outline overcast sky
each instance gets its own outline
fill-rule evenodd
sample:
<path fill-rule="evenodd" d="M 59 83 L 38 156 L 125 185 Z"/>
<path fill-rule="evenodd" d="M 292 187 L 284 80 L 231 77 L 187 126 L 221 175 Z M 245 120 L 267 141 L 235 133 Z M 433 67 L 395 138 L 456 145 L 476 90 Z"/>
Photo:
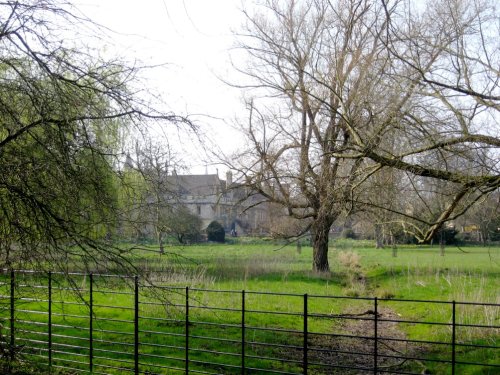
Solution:
<path fill-rule="evenodd" d="M 232 122 L 236 114 L 242 114 L 241 94 L 223 83 L 218 77 L 228 78 L 234 74 L 229 58 L 229 50 L 235 45 L 232 30 L 238 29 L 243 21 L 240 2 L 236 0 L 141 0 L 81 0 L 76 5 L 90 18 L 112 30 L 112 41 L 108 42 L 106 48 L 115 53 L 153 65 L 167 63 L 165 67 L 154 70 L 148 79 L 152 89 L 160 93 L 163 99 L 175 113 L 194 116 L 205 131 L 215 131 L 222 147 L 229 152 L 241 143 L 235 140 L 239 137 L 225 124 Z M 204 173 L 205 168 L 202 164 L 192 169 L 196 173 Z M 214 172 L 216 167 L 209 167 L 209 172 Z"/>

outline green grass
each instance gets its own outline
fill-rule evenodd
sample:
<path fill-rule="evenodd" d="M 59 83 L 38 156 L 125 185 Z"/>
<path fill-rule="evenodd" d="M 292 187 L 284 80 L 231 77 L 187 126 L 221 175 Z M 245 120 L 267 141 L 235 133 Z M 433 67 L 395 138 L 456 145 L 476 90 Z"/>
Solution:
<path fill-rule="evenodd" d="M 290 311 L 299 315 L 293 316 L 247 312 L 245 322 L 250 327 L 271 327 L 301 332 L 302 328 L 303 294 L 310 295 L 308 307 L 310 313 L 324 314 L 331 318 L 309 318 L 309 331 L 326 333 L 349 333 L 357 327 L 349 326 L 332 315 L 344 313 L 357 314 L 373 308 L 373 300 L 325 299 L 320 296 L 378 296 L 382 318 L 450 323 L 452 304 L 400 303 L 397 299 L 440 300 L 500 303 L 500 248 L 469 247 L 463 248 L 447 247 L 444 256 L 440 255 L 438 247 L 401 246 L 395 258 L 391 249 L 376 250 L 370 242 L 342 240 L 332 242 L 329 256 L 332 273 L 319 275 L 311 272 L 312 248 L 303 245 L 300 255 L 294 246 L 285 246 L 266 241 L 258 244 L 242 238 L 239 242 L 221 245 L 200 245 L 169 248 L 168 254 L 160 255 L 150 246 L 131 255 L 132 260 L 151 282 L 170 286 L 178 289 L 141 289 L 140 321 L 142 362 L 183 368 L 185 285 L 194 289 L 190 291 L 190 320 L 203 323 L 190 325 L 190 335 L 200 337 L 191 339 L 190 358 L 196 361 L 221 362 L 235 366 L 240 365 L 241 312 L 237 311 L 241 305 L 241 294 L 229 291 L 247 290 L 245 301 L 247 310 Z M 120 367 L 131 358 L 133 338 L 133 300 L 131 285 L 96 276 L 94 288 L 94 355 L 102 354 L 104 349 L 122 353 L 108 353 L 111 359 L 96 358 L 96 365 Z M 88 357 L 88 278 L 80 277 L 74 284 L 82 289 L 80 297 L 74 295 L 63 279 L 56 283 L 54 299 L 60 302 L 53 303 L 54 342 L 60 363 L 88 367 L 65 361 L 80 360 L 84 363 Z M 20 287 L 15 291 L 25 298 L 15 317 L 21 320 L 35 320 L 43 324 L 18 323 L 17 329 L 25 329 L 24 337 L 30 339 L 30 345 L 41 348 L 28 354 L 46 354 L 47 313 L 46 288 Z M 247 345 L 247 366 L 295 372 L 300 372 L 300 366 L 292 361 L 302 359 L 299 351 L 253 345 Z M 443 326 L 399 323 L 397 327 L 404 337 L 418 340 L 450 342 L 451 337 L 449 326 Z M 457 305 L 457 322 L 499 326 L 500 310 L 496 307 L 477 307 Z M 302 346 L 301 334 L 271 332 L 248 328 L 245 340 Z M 457 328 L 457 338 L 478 345 L 498 345 L 499 331 L 478 328 Z M 467 350 L 457 347 L 457 359 L 468 362 L 499 363 L 498 350 Z M 430 362 L 409 364 L 412 371 L 421 371 L 424 367 L 436 374 L 451 373 L 447 366 Z M 449 349 L 439 351 L 436 346 L 422 345 L 417 350 L 430 358 L 450 358 Z M 459 374 L 494 374 L 493 370 L 472 366 L 456 368 Z M 16 280 L 19 284 L 47 286 L 46 276 Z M 216 366 L 198 366 L 194 363 L 194 369 L 232 373 L 238 371 Z M 275 296 L 252 293 L 260 291 L 297 294 L 298 296 Z M 292 362 L 269 361 L 262 357 L 282 357 Z M 224 338 L 231 341 L 210 341 L 202 337 Z M 320 337 L 311 336 L 312 344 L 320 343 Z M 4 285 L 0 294 L 8 295 L 8 285 Z M 4 321 L 4 334 L 8 332 L 8 321 Z M 195 291 L 196 288 L 213 290 L 218 292 Z M 8 305 L 2 315 L 8 318 Z M 216 307 L 220 310 L 208 310 L 204 307 Z M 157 344 L 172 346 L 167 350 Z M 225 324 L 222 328 L 212 323 Z M 215 354 L 206 351 L 230 353 Z"/>
<path fill-rule="evenodd" d="M 332 272 L 328 275 L 317 275 L 311 272 L 312 248 L 303 246 L 299 255 L 294 245 L 285 247 L 271 244 L 233 244 L 213 246 L 193 246 L 172 249 L 173 253 L 177 252 L 190 259 L 178 258 L 173 263 L 171 256 L 159 262 L 157 254 L 140 255 L 141 260 L 147 263 L 147 259 L 155 259 L 153 269 L 169 271 L 174 269 L 181 274 L 192 274 L 192 286 L 238 290 L 263 290 L 277 292 L 304 293 L 320 295 L 354 296 L 376 296 L 383 298 L 500 303 L 500 247 L 446 247 L 444 256 L 440 255 L 439 247 L 423 246 L 400 246 L 394 258 L 392 248 L 376 250 L 370 242 L 342 240 L 333 242 L 328 256 Z M 388 301 L 382 303 L 406 320 L 420 320 L 447 323 L 451 322 L 451 305 L 433 305 L 417 303 L 392 303 Z M 457 305 L 457 323 L 499 325 L 500 311 L 494 307 L 474 307 Z M 409 338 L 420 340 L 451 341 L 449 329 L 430 325 L 410 325 L 400 325 Z M 479 329 L 463 328 L 456 332 L 477 345 L 497 343 L 498 331 Z M 462 361 L 474 361 L 480 359 L 488 363 L 499 363 L 498 352 L 490 351 L 464 351 L 459 348 L 457 353 Z M 443 366 L 430 363 L 426 366 L 436 373 L 447 373 Z M 339 303 L 334 309 L 339 312 L 353 309 L 346 303 Z M 462 373 L 489 373 L 482 369 L 462 369 Z M 350 264 L 349 259 L 345 260 L 345 254 L 355 253 L 354 264 Z M 265 303 L 266 309 L 279 309 L 278 304 Z M 175 277 L 171 277 L 169 282 L 176 283 Z M 358 311 L 365 309 L 364 305 L 359 307 Z M 189 278 L 181 277 L 183 283 Z M 443 356 L 438 352 L 435 357 Z"/>
<path fill-rule="evenodd" d="M 342 295 L 358 287 L 358 295 L 375 296 L 392 295 L 399 298 L 461 300 L 496 301 L 500 284 L 500 247 L 469 247 L 465 248 L 447 247 L 445 256 L 441 256 L 438 247 L 422 246 L 406 246 L 398 248 L 397 257 L 392 257 L 392 249 L 375 250 L 370 242 L 342 240 L 333 242 L 329 252 L 329 260 L 332 273 L 328 275 L 317 275 L 311 272 L 312 248 L 303 246 L 299 255 L 294 247 L 269 244 L 239 244 L 172 247 L 169 254 L 161 256 L 156 253 L 146 251 L 136 254 L 134 262 L 143 270 L 163 276 L 164 281 L 175 284 L 235 289 L 282 291 L 305 293 Z M 359 255 L 359 263 L 353 267 L 339 263 L 339 254 L 353 252 Z M 360 277 L 363 285 L 355 280 L 356 275 Z"/>

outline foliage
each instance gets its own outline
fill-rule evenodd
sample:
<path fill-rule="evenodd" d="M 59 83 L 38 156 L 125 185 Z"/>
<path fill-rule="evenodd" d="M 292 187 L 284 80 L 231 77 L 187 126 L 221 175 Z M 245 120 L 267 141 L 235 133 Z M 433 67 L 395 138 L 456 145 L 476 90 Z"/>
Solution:
<path fill-rule="evenodd" d="M 96 42 L 103 31 L 90 21 L 83 17 L 68 3 L 51 0 L 40 1 L 29 0 L 20 2 L 2 2 L 0 12 L 4 16 L 0 21 L 0 264 L 4 267 L 53 268 L 67 271 L 72 254 L 81 258 L 78 264 L 85 268 L 115 265 L 128 266 L 122 255 L 123 250 L 112 246 L 108 240 L 114 232 L 120 206 L 118 193 L 119 179 L 117 175 L 121 138 L 124 128 L 132 123 L 137 126 L 146 119 L 150 121 L 162 120 L 179 121 L 176 116 L 157 112 L 128 89 L 137 79 L 138 69 L 117 59 L 106 59 L 82 41 L 91 39 Z"/>
<path fill-rule="evenodd" d="M 441 243 L 450 245 L 455 244 L 460 244 L 459 239 L 455 236 L 457 236 L 458 232 L 455 228 L 442 228 L 436 235 L 434 239 L 435 244 L 436 243 Z"/>
<path fill-rule="evenodd" d="M 180 205 L 181 206 L 174 207 L 171 215 L 168 221 L 168 233 L 175 236 L 179 242 L 179 243 L 184 244 L 198 242 L 201 237 L 201 231 L 202 221 L 198 215 L 191 213 L 187 207 Z M 224 235 L 221 242 L 224 242 Z"/>
<path fill-rule="evenodd" d="M 133 242 L 143 239 L 147 236 L 145 232 L 145 228 L 147 220 L 145 216 L 146 212 L 140 209 L 146 196 L 147 188 L 146 183 L 140 172 L 134 169 L 126 167 L 120 174 L 119 182 L 118 195 L 119 214 L 116 234 L 118 238 Z"/>
<path fill-rule="evenodd" d="M 341 235 L 340 233 L 341 238 L 348 239 L 356 239 L 356 234 L 353 229 L 349 228 L 346 228 L 342 230 Z"/>
<path fill-rule="evenodd" d="M 225 240 L 225 232 L 224 228 L 219 222 L 214 220 L 208 226 L 206 230 L 207 234 L 207 238 L 209 241 L 220 242 L 224 242 Z"/>

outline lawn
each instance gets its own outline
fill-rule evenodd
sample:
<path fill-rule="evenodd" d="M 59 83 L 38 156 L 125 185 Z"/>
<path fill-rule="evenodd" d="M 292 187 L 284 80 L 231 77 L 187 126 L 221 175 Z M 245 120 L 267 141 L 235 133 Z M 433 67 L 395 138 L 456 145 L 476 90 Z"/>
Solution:
<path fill-rule="evenodd" d="M 171 247 L 165 256 L 151 251 L 138 251 L 132 260 L 141 270 L 155 274 L 165 282 L 178 285 L 191 285 L 224 289 L 249 290 L 339 295 L 393 297 L 411 299 L 436 299 L 491 302 L 498 302 L 500 286 L 500 247 L 446 247 L 444 256 L 440 254 L 439 247 L 407 245 L 399 247 L 395 258 L 392 248 L 376 249 L 370 241 L 332 240 L 329 252 L 330 274 L 317 275 L 311 272 L 312 248 L 303 245 L 299 255 L 295 245 L 286 246 L 272 243 L 246 244 L 243 238 L 242 242 L 218 245 L 204 245 L 180 247 Z"/>
<path fill-rule="evenodd" d="M 409 245 L 396 248 L 375 249 L 372 242 L 364 241 L 340 240 L 332 241 L 329 256 L 332 273 L 319 275 L 311 272 L 312 248 L 303 245 L 299 254 L 295 245 L 285 246 L 271 243 L 249 244 L 244 241 L 222 245 L 204 245 L 170 249 L 169 255 L 163 256 L 149 252 L 138 253 L 136 264 L 144 270 L 151 271 L 165 283 L 226 290 L 264 291 L 354 297 L 375 296 L 387 300 L 384 304 L 388 311 L 406 319 L 449 323 L 451 318 L 451 305 L 433 305 L 418 303 L 390 303 L 394 299 L 500 303 L 500 247 L 446 247 L 443 255 L 439 247 Z M 458 306 L 457 311 L 457 322 L 469 324 L 499 325 L 500 311 L 497 307 L 484 307 Z M 400 324 L 407 337 L 418 340 L 449 340 L 447 329 L 430 325 Z M 486 336 L 486 343 L 491 343 L 491 336 L 499 335 L 499 330 L 486 332 L 481 329 L 464 328 L 459 332 L 480 346 Z M 356 307 L 350 299 L 334 306 L 336 312 L 358 312 L 367 308 L 366 303 Z M 488 360 L 499 363 L 498 350 L 479 354 L 467 348 L 468 361 L 479 356 L 494 356 Z M 257 307 L 280 311 L 283 300 L 259 301 Z M 429 367 L 437 373 L 447 373 L 443 366 L 431 363 Z M 297 301 L 292 309 L 301 309 Z"/>
<path fill-rule="evenodd" d="M 159 255 L 154 246 L 147 246 L 129 255 L 143 275 L 140 279 L 140 335 L 141 370 L 162 373 L 183 373 L 185 346 L 185 287 L 189 286 L 190 323 L 189 328 L 191 369 L 209 373 L 237 373 L 241 362 L 241 291 L 245 289 L 245 341 L 254 343 L 245 345 L 246 366 L 263 369 L 252 373 L 300 373 L 303 320 L 304 294 L 308 295 L 309 346 L 323 349 L 316 354 L 310 349 L 311 363 L 344 363 L 348 366 L 370 366 L 368 362 L 348 356 L 327 357 L 334 351 L 372 352 L 371 346 L 361 341 L 342 337 L 346 335 L 371 336 L 373 317 L 358 321 L 337 319 L 338 314 L 356 316 L 373 308 L 374 299 L 355 299 L 377 296 L 380 317 L 389 321 L 379 324 L 382 335 L 412 340 L 450 342 L 451 303 L 402 302 L 398 299 L 500 303 L 500 247 L 446 247 L 444 257 L 436 246 L 400 246 L 395 256 L 393 249 L 376 250 L 371 243 L 363 241 L 337 240 L 332 242 L 329 257 L 332 273 L 319 275 L 311 272 L 312 248 L 303 245 L 299 253 L 295 245 L 286 246 L 268 241 L 255 242 L 244 238 L 225 244 L 207 244 L 168 248 L 167 254 Z M 121 373 L 120 367 L 130 368 L 134 347 L 134 309 L 133 282 L 95 275 L 93 283 L 93 351 L 95 371 Z M 77 276 L 72 287 L 81 289 L 79 298 L 64 280 L 55 278 L 52 308 L 53 340 L 52 354 L 61 371 L 67 366 L 88 370 L 89 346 L 89 276 Z M 23 351 L 33 358 L 47 358 L 48 307 L 46 275 L 28 276 L 18 279 L 16 293 L 23 298 L 21 307 L 16 306 L 16 327 L 21 344 L 35 349 Z M 498 346 L 499 330 L 463 327 L 457 329 L 458 342 L 473 343 L 478 348 L 456 348 L 457 361 L 499 364 L 498 349 L 484 349 L 479 346 Z M 434 374 L 451 374 L 449 364 L 435 361 L 450 358 L 449 349 L 429 344 L 406 344 L 404 348 L 392 343 L 391 351 L 379 350 L 388 356 L 380 362 L 386 364 L 394 353 L 404 352 L 409 356 L 426 356 L 427 361 L 409 361 L 398 368 L 407 371 L 429 371 Z M 456 305 L 457 323 L 499 326 L 500 310 L 494 306 Z M 457 366 L 458 374 L 494 374 L 497 369 L 478 366 Z M 444 324 L 436 325 L 389 322 L 393 320 L 427 321 Z M 336 373 L 313 364 L 309 373 Z M 7 338 L 9 305 L 3 311 Z M 6 279 L 1 295 L 9 295 L 9 283 Z M 334 340 L 323 333 L 340 335 Z M 279 345 L 288 345 L 296 349 L 286 350 Z M 159 290 L 151 284 L 169 286 Z M 338 374 L 352 373 L 342 368 Z M 284 294 L 276 297 L 268 292 Z M 326 296 L 343 297 L 332 300 Z"/>

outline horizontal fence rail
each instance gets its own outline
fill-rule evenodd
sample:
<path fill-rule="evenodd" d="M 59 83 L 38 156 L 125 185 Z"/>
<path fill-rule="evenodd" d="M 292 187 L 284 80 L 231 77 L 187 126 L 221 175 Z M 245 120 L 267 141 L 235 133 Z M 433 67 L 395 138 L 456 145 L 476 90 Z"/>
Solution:
<path fill-rule="evenodd" d="M 46 368 L 47 372 L 109 374 L 352 374 L 415 374 L 428 373 L 457 374 L 470 373 L 493 374 L 500 373 L 500 304 L 446 301 L 371 298 L 267 292 L 223 290 L 152 285 L 138 277 L 96 274 L 62 274 L 54 272 L 8 271 L 0 274 L 0 331 L 2 360 L 10 366 L 20 358 Z M 398 312 L 411 310 L 411 314 Z"/>

